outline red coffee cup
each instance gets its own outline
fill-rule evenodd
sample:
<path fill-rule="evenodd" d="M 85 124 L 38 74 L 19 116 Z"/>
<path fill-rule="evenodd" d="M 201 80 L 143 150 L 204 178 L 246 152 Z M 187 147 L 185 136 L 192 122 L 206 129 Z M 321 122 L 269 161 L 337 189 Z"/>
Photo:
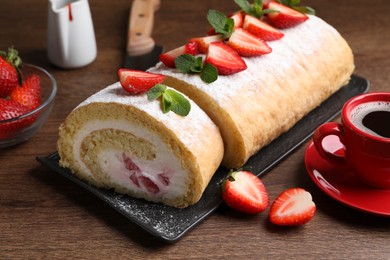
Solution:
<path fill-rule="evenodd" d="M 322 157 L 332 164 L 343 166 L 347 165 L 356 175 L 360 180 L 368 184 L 379 188 L 390 189 L 390 137 L 389 133 L 390 129 L 390 92 L 381 92 L 379 93 L 369 93 L 360 95 L 348 100 L 342 108 L 341 117 L 342 123 L 329 122 L 318 127 L 313 136 L 313 141 L 316 149 Z M 336 154 L 326 150 L 322 144 L 323 139 L 330 135 L 335 135 L 339 137 L 340 141 L 344 145 L 345 152 Z"/>

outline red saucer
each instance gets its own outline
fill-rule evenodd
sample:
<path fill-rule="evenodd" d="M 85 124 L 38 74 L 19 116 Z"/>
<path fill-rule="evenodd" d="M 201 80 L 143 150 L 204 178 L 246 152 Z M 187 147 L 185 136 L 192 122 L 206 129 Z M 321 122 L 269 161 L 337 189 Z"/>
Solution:
<path fill-rule="evenodd" d="M 379 189 L 365 184 L 359 181 L 351 169 L 330 164 L 320 156 L 314 146 L 312 140 L 305 151 L 305 163 L 308 174 L 317 186 L 327 194 L 336 200 L 346 205 L 359 210 L 383 216 L 386 216 L 390 217 L 390 189 Z M 329 142 L 323 146 L 329 146 L 334 150 L 336 146 L 341 145 L 337 137 L 324 139 L 324 142 Z"/>

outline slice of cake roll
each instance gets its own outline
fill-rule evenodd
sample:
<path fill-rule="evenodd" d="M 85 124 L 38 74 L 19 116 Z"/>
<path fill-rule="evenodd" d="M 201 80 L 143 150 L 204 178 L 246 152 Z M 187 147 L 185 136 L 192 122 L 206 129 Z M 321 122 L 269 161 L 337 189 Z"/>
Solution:
<path fill-rule="evenodd" d="M 70 113 L 60 128 L 58 144 L 58 150 L 60 157 L 60 165 L 71 169 L 74 174 L 81 179 L 95 186 L 105 188 L 114 188 L 117 192 L 179 208 L 194 204 L 198 201 L 211 178 L 220 164 L 224 154 L 222 138 L 218 128 L 211 120 L 195 103 L 190 100 L 191 110 L 187 116 L 183 117 L 171 112 L 162 113 L 160 101 L 148 101 L 146 94 L 136 95 L 131 95 L 122 89 L 120 83 L 115 83 L 90 97 Z"/>
<path fill-rule="evenodd" d="M 200 106 L 220 128 L 225 144 L 225 154 L 222 164 L 227 167 L 234 168 L 242 166 L 248 158 L 290 128 L 305 115 L 318 106 L 332 94 L 349 81 L 354 68 L 353 54 L 347 43 L 334 28 L 316 16 L 309 16 L 308 20 L 294 27 L 282 30 L 284 37 L 279 40 L 266 42 L 273 49 L 270 54 L 255 57 L 243 58 L 248 68 L 241 72 L 226 76 L 219 76 L 217 80 L 209 84 L 202 81 L 199 75 L 185 74 L 176 69 L 171 69 L 160 63 L 148 71 L 163 74 L 167 76 L 165 83 L 186 94 Z"/>

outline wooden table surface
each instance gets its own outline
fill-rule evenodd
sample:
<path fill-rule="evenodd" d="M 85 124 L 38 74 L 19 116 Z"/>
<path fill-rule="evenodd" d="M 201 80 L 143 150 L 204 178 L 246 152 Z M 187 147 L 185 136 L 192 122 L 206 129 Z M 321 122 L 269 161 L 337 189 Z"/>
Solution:
<path fill-rule="evenodd" d="M 18 49 L 26 62 L 44 67 L 54 75 L 58 84 L 58 93 L 53 110 L 45 126 L 30 141 L 0 151 L 0 258 L 97 258 L 200 259 L 219 258 L 256 259 L 265 258 L 284 259 L 288 258 L 323 259 L 390 259 L 390 219 L 361 212 L 343 205 L 324 194 L 308 177 L 303 161 L 306 142 L 262 178 L 272 200 L 286 188 L 301 187 L 310 191 L 317 206 L 316 215 L 307 225 L 295 228 L 283 228 L 272 225 L 268 219 L 268 210 L 256 216 L 243 216 L 223 207 L 174 244 L 168 244 L 159 240 L 129 221 L 91 194 L 36 162 L 36 156 L 45 156 L 55 151 L 59 125 L 74 107 L 93 93 L 118 79 L 116 73 L 123 60 L 126 42 L 127 20 L 131 1 L 121 0 L 110 1 L 94 0 L 90 2 L 98 49 L 97 59 L 90 65 L 81 69 L 65 70 L 57 68 L 50 64 L 46 55 L 47 17 L 48 1 L 42 0 L 0 1 L 0 50 L 12 45 Z M 355 54 L 356 74 L 369 79 L 371 83 L 370 91 L 390 91 L 390 3 L 386 0 L 318 0 L 306 2 L 316 9 L 318 15 L 336 28 L 348 41 Z M 203 35 L 209 28 L 206 18 L 207 9 L 216 9 L 228 13 L 237 9 L 233 1 L 211 0 L 185 1 L 181 0 L 163 0 L 155 19 L 154 36 L 156 41 L 168 50 L 185 43 L 189 37 Z"/>

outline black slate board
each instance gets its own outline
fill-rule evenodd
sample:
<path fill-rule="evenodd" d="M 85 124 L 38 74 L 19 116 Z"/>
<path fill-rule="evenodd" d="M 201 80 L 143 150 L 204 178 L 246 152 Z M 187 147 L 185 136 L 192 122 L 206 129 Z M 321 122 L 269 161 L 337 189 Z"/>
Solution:
<path fill-rule="evenodd" d="M 219 184 L 229 170 L 221 168 L 216 172 L 205 191 L 200 201 L 196 204 L 184 209 L 178 209 L 155 203 L 148 202 L 144 200 L 136 199 L 116 193 L 111 190 L 100 189 L 87 184 L 73 176 L 70 171 L 59 166 L 59 157 L 57 152 L 45 157 L 36 157 L 39 162 L 91 192 L 129 219 L 153 235 L 167 242 L 175 242 L 209 215 L 215 211 L 222 202 Z M 353 74 L 350 83 L 342 88 L 317 108 L 311 112 L 286 133 L 282 135 L 249 159 L 246 165 L 252 167 L 250 170 L 260 176 L 264 174 L 304 142 L 309 139 L 316 128 L 321 124 L 331 120 L 339 114 L 344 103 L 352 97 L 368 91 L 369 81 Z"/>

